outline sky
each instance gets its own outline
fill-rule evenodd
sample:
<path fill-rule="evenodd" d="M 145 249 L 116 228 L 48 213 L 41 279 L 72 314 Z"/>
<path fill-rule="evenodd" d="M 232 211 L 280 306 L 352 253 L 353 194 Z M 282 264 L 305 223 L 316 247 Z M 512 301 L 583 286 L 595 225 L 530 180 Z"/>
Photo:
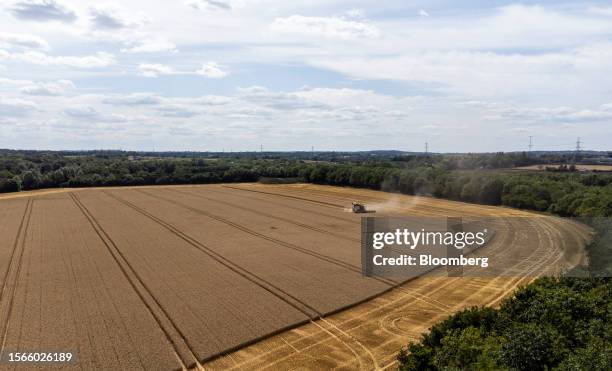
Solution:
<path fill-rule="evenodd" d="M 612 3 L 608 1 L 568 1 L 512 2 L 489 0 L 371 1 L 321 0 L 228 0 L 120 1 L 0 0 L 0 148 L 31 149 L 97 149 L 207 151 L 257 151 L 331 150 L 386 150 L 423 151 L 426 142 L 432 152 L 527 151 L 531 135 L 534 150 L 572 150 L 580 137 L 582 149 L 612 150 Z"/>

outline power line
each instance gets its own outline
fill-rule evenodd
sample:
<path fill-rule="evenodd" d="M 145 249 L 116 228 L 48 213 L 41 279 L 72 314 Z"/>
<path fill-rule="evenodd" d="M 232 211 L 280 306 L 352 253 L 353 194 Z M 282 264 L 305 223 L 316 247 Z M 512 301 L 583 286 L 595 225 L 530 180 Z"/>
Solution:
<path fill-rule="evenodd" d="M 581 142 L 580 137 L 578 137 L 576 143 L 576 151 L 578 154 L 581 150 L 581 144 L 583 144 L 583 142 Z"/>

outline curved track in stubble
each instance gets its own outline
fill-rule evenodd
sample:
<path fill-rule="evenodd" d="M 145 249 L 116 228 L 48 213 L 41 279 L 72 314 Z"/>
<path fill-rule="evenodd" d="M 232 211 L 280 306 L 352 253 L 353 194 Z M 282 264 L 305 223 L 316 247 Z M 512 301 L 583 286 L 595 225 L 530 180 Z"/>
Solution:
<path fill-rule="evenodd" d="M 206 364 L 209 369 L 252 369 L 273 370 L 350 368 L 355 369 L 386 369 L 394 365 L 398 349 L 411 341 L 417 341 L 420 335 L 432 325 L 450 314 L 463 308 L 475 305 L 495 306 L 518 287 L 529 282 L 557 263 L 560 258 L 558 251 L 571 247 L 573 242 L 583 246 L 589 238 L 589 231 L 582 226 L 555 218 L 539 215 L 530 222 L 544 246 L 531 252 L 529 263 L 508 268 L 517 270 L 517 277 L 474 278 L 458 277 L 422 277 L 403 284 L 375 299 L 326 318 L 325 324 L 336 329 L 347 336 L 335 336 L 327 330 L 311 324 L 278 336 L 283 339 L 272 338 Z M 483 210 L 485 215 L 509 215 L 507 232 L 487 247 L 488 254 L 506 255 L 513 253 L 509 247 L 517 243 L 517 232 L 524 228 L 514 217 L 531 215 L 522 211 L 467 205 L 468 214 L 473 214 L 476 208 Z M 314 190 L 302 189 L 291 189 L 300 196 L 286 195 L 283 191 L 266 189 L 262 191 L 230 186 L 234 189 L 291 199 L 302 200 L 312 197 L 311 202 L 320 202 L 319 197 L 325 197 L 325 186 Z M 440 207 L 445 201 L 426 199 L 424 206 L 409 205 L 410 215 L 432 215 L 465 214 L 465 209 L 458 213 L 456 209 Z M 368 191 L 334 188 L 331 192 L 343 192 L 333 197 L 335 203 L 357 199 L 372 203 L 384 201 L 384 196 Z M 402 205 L 394 205 L 385 211 L 402 214 Z M 462 295 L 449 295 L 458 291 L 463 291 Z M 326 206 L 333 207 L 332 202 L 323 202 Z M 335 360 L 325 354 L 334 354 Z M 456 203 L 459 208 L 467 204 Z"/>

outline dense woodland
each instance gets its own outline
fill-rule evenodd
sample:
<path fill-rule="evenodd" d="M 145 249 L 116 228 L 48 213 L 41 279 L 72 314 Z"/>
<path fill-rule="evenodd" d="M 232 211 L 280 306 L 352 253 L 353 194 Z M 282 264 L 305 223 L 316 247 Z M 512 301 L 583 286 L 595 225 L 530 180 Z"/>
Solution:
<path fill-rule="evenodd" d="M 433 326 L 420 343 L 409 345 L 407 349 L 401 351 L 398 358 L 401 371 L 420 370 L 572 370 L 608 371 L 612 362 L 612 331 L 610 319 L 612 315 L 612 284 L 609 279 L 542 278 L 529 285 L 518 290 L 512 298 L 504 301 L 499 309 L 485 308 L 473 308 L 460 312 Z"/>

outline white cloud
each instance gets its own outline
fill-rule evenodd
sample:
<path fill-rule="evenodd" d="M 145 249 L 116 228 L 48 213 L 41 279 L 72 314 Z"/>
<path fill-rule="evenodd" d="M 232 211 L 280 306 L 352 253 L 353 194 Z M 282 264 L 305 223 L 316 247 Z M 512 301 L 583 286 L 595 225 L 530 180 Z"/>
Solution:
<path fill-rule="evenodd" d="M 260 86 L 250 86 L 252 87 L 240 88 L 238 90 L 241 100 L 248 102 L 253 103 L 266 108 L 278 110 L 289 110 L 312 109 L 322 109 L 328 106 L 324 103 L 314 101 L 294 93 L 276 92 L 272 92 L 265 88 Z"/>
<path fill-rule="evenodd" d="M 603 16 L 612 16 L 612 7 L 589 7 L 588 10 L 591 13 Z"/>
<path fill-rule="evenodd" d="M 0 77 L 0 87 L 4 87 L 15 88 L 15 87 L 19 88 L 24 86 L 33 84 L 33 82 L 29 80 L 23 80 L 6 78 Z"/>
<path fill-rule="evenodd" d="M 598 86 L 590 77 L 594 74 L 602 78 L 608 78 L 604 71 L 612 71 L 609 62 L 612 55 L 612 45 L 601 44 L 591 47 L 586 47 L 570 50 L 526 54 L 467 51 L 415 51 L 407 50 L 392 56 L 313 58 L 310 63 L 315 66 L 334 70 L 357 79 L 394 80 L 440 84 L 441 89 L 448 93 L 461 94 L 468 97 L 499 96 L 520 96 L 551 89 L 559 93 L 566 84 L 580 85 L 584 88 Z"/>
<path fill-rule="evenodd" d="M 371 90 L 344 88 L 308 88 L 295 92 L 296 95 L 310 100 L 338 107 L 365 106 L 372 105 L 384 108 L 391 108 L 397 105 L 407 110 L 410 110 L 408 103 L 399 98 L 395 98 L 387 95 L 379 94 Z"/>
<path fill-rule="evenodd" d="M 191 118 L 202 113 L 197 110 L 185 106 L 177 105 L 170 105 L 168 106 L 163 106 L 158 108 L 159 112 L 165 117 L 176 118 Z"/>
<path fill-rule="evenodd" d="M 161 103 L 162 99 L 158 96 L 148 93 L 133 93 L 135 94 L 123 95 L 111 95 L 103 98 L 102 103 L 106 104 L 122 106 L 144 106 L 157 105 Z"/>
<path fill-rule="evenodd" d="M 177 72 L 170 66 L 159 64 L 148 64 L 144 63 L 139 65 L 140 74 L 141 76 L 155 78 L 161 75 L 167 75 L 174 74 Z"/>
<path fill-rule="evenodd" d="M 159 64 L 143 63 L 138 66 L 139 71 L 139 75 L 152 78 L 156 78 L 162 75 L 189 75 L 193 74 L 213 79 L 217 79 L 224 78 L 230 74 L 215 62 L 207 62 L 201 66 L 198 70 L 194 71 L 178 70 L 169 65 Z"/>
<path fill-rule="evenodd" d="M 612 103 L 608 103 L 606 104 L 602 104 L 600 107 L 600 109 L 607 111 L 612 111 Z"/>
<path fill-rule="evenodd" d="M 223 105 L 230 103 L 232 100 L 232 98 L 226 96 L 216 95 L 208 95 L 198 98 L 194 99 L 194 103 L 200 105 L 216 106 Z"/>
<path fill-rule="evenodd" d="M 26 100 L 15 98 L 6 98 L 0 97 L 0 113 L 4 116 L 23 116 L 31 114 L 33 112 L 38 110 L 38 106 L 34 102 Z"/>
<path fill-rule="evenodd" d="M 191 7 L 198 10 L 232 10 L 232 0 L 193 0 L 188 2 Z"/>
<path fill-rule="evenodd" d="M 577 108 L 565 106 L 555 107 L 524 107 L 513 105 L 496 105 L 488 110 L 488 117 L 495 119 L 500 119 L 515 122 L 546 124 L 579 123 L 600 122 L 607 122 L 612 120 L 612 111 L 606 103 L 596 108 Z"/>
<path fill-rule="evenodd" d="M 93 55 L 79 56 L 52 56 L 36 51 L 27 51 L 22 53 L 5 53 L 4 55 L 0 52 L 0 58 L 7 58 L 15 60 L 38 65 L 59 66 L 63 66 L 86 69 L 87 68 L 95 68 L 106 67 L 115 64 L 116 62 L 113 55 L 105 52 L 99 52 Z"/>
<path fill-rule="evenodd" d="M 136 28 L 142 26 L 149 21 L 148 17 L 141 13 L 134 15 L 127 15 L 128 11 L 113 5 L 106 5 L 102 6 L 99 5 L 90 7 L 89 12 L 91 24 L 95 29 L 106 30 L 117 30 L 129 28 Z"/>
<path fill-rule="evenodd" d="M 127 53 L 174 53 L 178 52 L 175 44 L 167 40 L 161 39 L 143 39 L 130 42 L 128 42 L 128 47 L 120 49 L 122 52 Z"/>
<path fill-rule="evenodd" d="M 58 96 L 66 94 L 69 91 L 75 89 L 75 86 L 72 81 L 68 80 L 59 80 L 56 82 L 42 82 L 30 84 L 23 86 L 20 90 L 22 94 L 37 96 Z"/>
<path fill-rule="evenodd" d="M 355 8 L 351 9 L 346 13 L 348 17 L 362 19 L 360 18 L 365 18 L 365 11 L 362 9 L 358 8 Z"/>
<path fill-rule="evenodd" d="M 17 18 L 22 20 L 43 21 L 51 21 L 72 22 L 77 19 L 75 12 L 66 6 L 55 0 L 20 0 L 12 3 L 7 9 Z"/>
<path fill-rule="evenodd" d="M 223 78 L 229 75 L 229 72 L 223 70 L 217 63 L 213 62 L 208 62 L 203 64 L 201 68 L 196 71 L 196 74 L 203 76 L 207 78 L 212 78 L 214 79 Z"/>
<path fill-rule="evenodd" d="M 428 17 L 429 15 L 429 13 L 423 9 L 421 9 L 418 11 L 418 15 L 422 17 Z"/>
<path fill-rule="evenodd" d="M 349 39 L 364 38 L 374 38 L 380 36 L 380 31 L 376 26 L 366 23 L 353 20 L 349 20 L 339 17 L 313 17 L 297 15 L 293 15 L 285 18 L 276 18 L 272 24 L 271 29 L 278 32 L 282 32 L 309 35 L 320 36 L 331 38 Z"/>
<path fill-rule="evenodd" d="M 123 3 L 121 6 L 106 3 L 101 5 L 96 5 L 89 7 L 89 29 L 84 32 L 84 36 L 96 42 L 104 42 L 121 44 L 121 52 L 126 53 L 173 53 L 177 52 L 176 45 L 168 40 L 165 36 L 157 36 L 152 34 L 147 28 L 153 23 L 151 18 L 142 12 L 137 10 L 124 8 Z M 125 5 L 130 4 L 126 1 Z"/>
<path fill-rule="evenodd" d="M 68 116 L 76 118 L 89 118 L 94 117 L 98 115 L 98 113 L 94 108 L 90 107 L 82 107 L 78 108 L 68 108 L 64 110 L 64 113 Z"/>
<path fill-rule="evenodd" d="M 87 107 L 78 107 L 68 108 L 63 111 L 65 115 L 73 119 L 80 120 L 84 120 L 89 122 L 108 123 L 118 123 L 127 121 L 127 118 L 125 116 L 117 114 L 104 114 L 99 112 L 93 107 L 85 106 Z"/>
<path fill-rule="evenodd" d="M 0 32 L 0 47 L 9 49 L 13 48 L 36 49 L 48 50 L 50 47 L 46 40 L 38 36 L 34 35 L 27 34 L 7 33 Z"/>
<path fill-rule="evenodd" d="M 70 67 L 83 69 L 108 67 L 117 64 L 114 55 L 104 52 L 98 52 L 92 55 L 74 56 L 55 56 L 40 52 L 29 50 L 22 52 L 17 52 L 11 53 L 4 50 L 0 49 L 0 60 L 14 61 L 46 66 L 57 66 Z"/>

